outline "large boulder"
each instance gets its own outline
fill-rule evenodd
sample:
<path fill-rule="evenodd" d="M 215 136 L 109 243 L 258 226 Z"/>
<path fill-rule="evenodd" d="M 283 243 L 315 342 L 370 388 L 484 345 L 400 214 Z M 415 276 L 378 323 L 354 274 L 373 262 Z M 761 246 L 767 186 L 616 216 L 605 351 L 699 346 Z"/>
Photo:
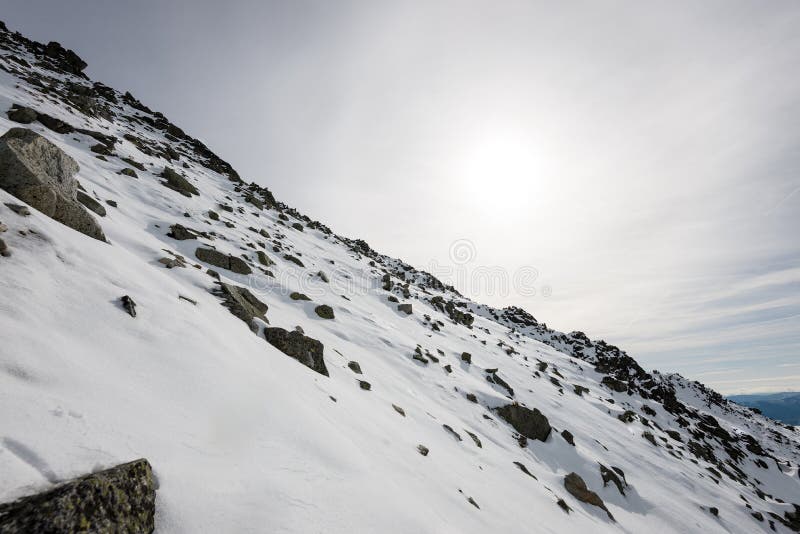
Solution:
<path fill-rule="evenodd" d="M 268 310 L 268 305 L 262 302 L 246 288 L 230 284 L 219 282 L 219 287 L 214 289 L 213 293 L 223 299 L 223 305 L 227 307 L 232 314 L 248 324 L 251 330 L 257 331 L 257 325 L 253 318 L 258 318 L 265 322 L 268 322 L 265 315 Z"/>
<path fill-rule="evenodd" d="M 497 413 L 513 427 L 519 433 L 527 438 L 542 441 L 546 441 L 551 431 L 551 427 L 547 418 L 536 407 L 532 410 L 524 406 L 517 404 L 509 404 L 497 409 Z"/>
<path fill-rule="evenodd" d="M 79 169 L 78 164 L 68 155 L 47 139 L 34 131 L 24 128 L 12 128 L 0 138 L 0 187 L 58 222 L 96 239 L 105 241 L 105 237 L 99 224 L 84 208 L 77 200 L 78 182 L 73 178 Z"/>
<path fill-rule="evenodd" d="M 161 184 L 187 197 L 191 197 L 193 195 L 199 195 L 198 189 L 185 178 L 169 167 L 165 167 L 160 176 L 165 179 Z"/>
<path fill-rule="evenodd" d="M 150 464 L 146 459 L 139 459 L 110 469 L 81 477 L 65 483 L 45 492 L 22 498 L 12 503 L 0 504 L 0 533 L 44 533 L 63 534 L 79 532 L 148 534 L 154 532 L 156 485 Z"/>
<path fill-rule="evenodd" d="M 309 337 L 296 330 L 292 331 L 288 331 L 282 328 L 272 327 L 264 328 L 264 336 L 268 342 L 282 352 L 322 375 L 329 376 L 324 360 L 324 345 L 319 341 Z"/>

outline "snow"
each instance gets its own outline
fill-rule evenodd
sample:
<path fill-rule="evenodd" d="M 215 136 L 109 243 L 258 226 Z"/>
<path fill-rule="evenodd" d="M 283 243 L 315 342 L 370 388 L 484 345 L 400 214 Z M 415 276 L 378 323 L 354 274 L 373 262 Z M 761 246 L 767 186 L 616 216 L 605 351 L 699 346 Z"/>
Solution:
<path fill-rule="evenodd" d="M 19 201 L 0 190 L 0 220 L 10 227 L 2 236 L 14 254 L 0 262 L 0 503 L 44 489 L 54 482 L 141 457 L 149 459 L 158 479 L 156 530 L 161 533 L 282 532 L 486 533 L 491 532 L 770 532 L 769 524 L 754 520 L 740 495 L 757 510 L 782 514 L 800 499 L 798 434 L 742 409 L 727 411 L 704 404 L 706 398 L 684 379 L 667 375 L 683 402 L 715 416 L 723 427 L 751 433 L 782 462 L 764 470 L 747 458 L 741 467 L 773 497 L 761 500 L 752 486 L 710 476 L 705 462 L 673 457 L 665 446 L 653 447 L 641 434 L 666 435 L 639 420 L 627 425 L 615 416 L 646 404 L 658 412 L 652 422 L 691 438 L 659 404 L 607 390 L 592 365 L 542 343 L 533 330 L 518 337 L 473 303 L 476 319 L 472 329 L 457 325 L 423 299 L 443 292 L 411 286 L 412 316 L 400 313 L 381 288 L 382 272 L 331 235 L 307 228 L 301 232 L 279 223 L 277 210 L 260 211 L 245 203 L 226 178 L 192 162 L 186 172 L 202 194 L 189 199 L 158 184 L 165 161 L 142 154 L 127 140 L 117 144 L 115 152 L 149 165 L 136 180 L 116 173 L 126 165 L 113 156 L 101 162 L 88 149 L 95 141 L 81 134 L 58 135 L 35 123 L 29 125 L 79 161 L 78 181 L 93 195 L 119 203 L 99 220 L 110 243 L 97 242 L 36 212 L 23 219 L 1 204 Z M 324 344 L 329 377 L 320 376 L 272 347 L 226 310 L 211 292 L 215 281 L 195 265 L 194 248 L 206 243 L 235 256 L 245 252 L 257 266 L 255 251 L 241 245 L 262 239 L 247 228 L 264 228 L 286 248 L 278 254 L 267 248 L 275 276 L 234 274 L 217 268 L 225 281 L 249 287 L 269 306 L 269 324 L 292 330 L 297 325 Z M 515 391 L 515 400 L 545 413 L 554 429 L 546 442 L 533 441 L 521 449 L 511 428 L 490 409 L 510 402 L 504 389 L 485 380 L 485 368 L 496 368 Z M 0 72 L 0 111 L 18 103 L 120 138 L 132 125 L 87 118 L 43 97 L 9 73 Z M 577 501 L 563 489 L 563 477 L 574 470 L 600 495 L 617 521 L 613 523 L 602 510 Z M 629 486 L 624 497 L 612 484 L 603 488 L 598 463 L 623 469 Z M 165 235 L 172 223 L 218 234 L 216 239 L 176 241 Z M 188 267 L 167 269 L 157 261 L 166 249 L 186 257 Z M 424 365 L 410 358 L 418 344 L 442 360 Z M 126 314 L 117 300 L 127 294 L 137 302 L 137 318 Z M 331 304 L 337 317 L 326 322 L 313 312 L 317 304 Z M 439 333 L 424 324 L 423 313 L 446 323 Z M 137 126 L 136 135 L 164 141 L 163 134 Z M 290 291 L 306 292 L 314 302 L 291 301 Z M 286 252 L 302 257 L 303 269 L 281 258 Z M 575 436 L 574 448 L 559 435 L 565 428 Z M 0 134 L 15 125 L 0 114 Z M 364 373 L 357 376 L 346 366 L 358 360 Z M 572 392 L 572 383 L 590 388 L 582 397 Z M 573 508 L 569 515 L 555 504 L 561 497 Z M 322 269 L 332 278 L 328 285 L 313 275 Z M 548 380 L 556 368 L 564 391 Z M 219 211 L 222 221 L 207 220 L 207 209 Z M 525 475 L 514 463 L 522 462 L 538 480 Z M 460 442 L 442 428 L 445 423 L 462 436 Z M 218 202 L 234 206 L 232 214 L 217 209 Z M 472 353 L 472 365 L 460 361 L 461 352 Z M 371 392 L 359 388 L 358 379 L 372 383 Z M 416 452 L 419 443 L 431 449 L 427 457 Z M 537 378 L 536 360 L 549 364 Z M 468 437 L 467 430 L 480 437 L 481 449 Z M 478 404 L 466 401 L 465 393 L 475 393 Z M 518 352 L 507 355 L 500 339 Z M 719 508 L 719 518 L 707 512 L 710 505 Z M 391 407 L 403 407 L 405 418 Z"/>

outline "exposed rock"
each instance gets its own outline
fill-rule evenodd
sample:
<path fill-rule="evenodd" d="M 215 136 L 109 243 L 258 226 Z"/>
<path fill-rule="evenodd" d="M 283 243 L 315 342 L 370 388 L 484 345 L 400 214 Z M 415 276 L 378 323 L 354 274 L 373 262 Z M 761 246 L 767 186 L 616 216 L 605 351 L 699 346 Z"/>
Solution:
<path fill-rule="evenodd" d="M 465 430 L 465 431 L 470 437 L 476 445 L 477 447 L 482 448 L 482 444 L 480 440 L 477 435 L 467 430 Z"/>
<path fill-rule="evenodd" d="M 320 270 L 317 274 L 318 277 L 325 283 L 329 283 L 329 279 L 325 272 L 321 271 Z"/>
<path fill-rule="evenodd" d="M 573 472 L 565 476 L 564 483 L 565 489 L 578 500 L 598 507 L 604 510 L 610 519 L 614 520 L 613 515 L 609 512 L 601 498 L 594 492 L 588 489 L 585 482 L 580 476 Z"/>
<path fill-rule="evenodd" d="M 618 415 L 617 418 L 621 421 L 627 424 L 631 423 L 635 421 L 636 416 L 635 412 L 634 412 L 630 410 L 627 410 L 623 413 Z"/>
<path fill-rule="evenodd" d="M 573 390 L 576 395 L 581 396 L 585 393 L 589 393 L 589 389 L 583 386 L 575 384 L 573 384 Z"/>
<path fill-rule="evenodd" d="M 651 432 L 647 431 L 643 432 L 642 437 L 648 440 L 653 445 L 657 447 L 658 447 L 658 443 L 656 441 L 654 436 Z"/>
<path fill-rule="evenodd" d="M 161 175 L 165 180 L 161 184 L 187 197 L 191 197 L 193 195 L 199 195 L 198 189 L 185 178 L 169 167 L 164 167 Z"/>
<path fill-rule="evenodd" d="M 476 395 L 472 393 L 467 393 L 465 398 L 471 402 L 476 403 L 478 402 Z"/>
<path fill-rule="evenodd" d="M 398 311 L 405 313 L 409 315 L 412 314 L 412 304 L 408 303 L 404 303 L 406 304 L 399 304 L 397 307 Z"/>
<path fill-rule="evenodd" d="M 178 240 L 192 240 L 196 239 L 201 236 L 204 237 L 208 237 L 208 235 L 203 232 L 199 232 L 190 228 L 189 228 L 177 223 L 170 226 L 170 232 L 166 235 L 172 238 Z"/>
<path fill-rule="evenodd" d="M 443 423 L 442 427 L 458 441 L 462 441 L 462 439 L 460 435 L 449 425 Z"/>
<path fill-rule="evenodd" d="M 367 391 L 371 390 L 371 385 L 369 382 L 361 380 L 359 380 L 359 387 L 363 390 L 367 390 Z"/>
<path fill-rule="evenodd" d="M 76 75 L 82 75 L 82 71 L 87 67 L 87 63 L 83 60 L 73 51 L 69 49 L 65 49 L 59 42 L 51 41 L 46 46 L 44 50 L 44 55 L 51 59 L 54 67 L 65 72 Z"/>
<path fill-rule="evenodd" d="M 350 370 L 357 374 L 362 374 L 362 371 L 359 363 L 355 361 L 350 361 L 347 365 Z"/>
<path fill-rule="evenodd" d="M 104 207 L 97 201 L 92 197 L 84 192 L 78 189 L 77 194 L 77 200 L 84 206 L 98 215 L 102 216 L 106 216 L 106 211 Z"/>
<path fill-rule="evenodd" d="M 422 455 L 426 457 L 429 453 L 429 449 L 425 446 L 421 444 L 420 443 L 417 447 L 418 452 Z"/>
<path fill-rule="evenodd" d="M 230 284 L 219 282 L 219 287 L 214 289 L 212 292 L 223 299 L 223 305 L 229 309 L 232 314 L 245 322 L 252 331 L 256 332 L 258 327 L 254 320 L 256 318 L 268 323 L 265 315 L 268 310 L 268 305 L 261 301 L 246 288 Z"/>
<path fill-rule="evenodd" d="M 7 245 L 4 240 L 0 238 L 0 256 L 7 257 L 11 256 L 11 253 Z"/>
<path fill-rule="evenodd" d="M 264 329 L 264 335 L 269 343 L 285 354 L 297 360 L 304 365 L 317 372 L 325 376 L 329 376 L 324 360 L 324 346 L 320 341 L 306 336 L 297 331 L 288 331 L 282 328 L 273 327 Z"/>
<path fill-rule="evenodd" d="M 7 111 L 7 116 L 11 121 L 23 124 L 29 124 L 37 120 L 37 115 L 36 111 L 27 107 L 21 106 L 14 104 L 11 109 Z"/>
<path fill-rule="evenodd" d="M 469 364 L 473 363 L 472 362 L 471 358 L 472 358 L 471 354 L 467 352 L 463 352 L 461 355 L 461 360 Z"/>
<path fill-rule="evenodd" d="M 612 466 L 610 469 L 600 463 L 600 470 L 602 479 L 605 487 L 610 482 L 616 486 L 621 495 L 625 495 L 624 487 L 627 487 L 623 471 L 616 467 Z"/>
<path fill-rule="evenodd" d="M 301 223 L 293 223 L 292 226 L 295 229 L 302 232 L 304 229 Z"/>
<path fill-rule="evenodd" d="M 239 274 L 251 274 L 252 271 L 245 261 L 235 256 L 225 254 L 214 249 L 200 247 L 195 250 L 196 257 L 200 260 L 215 266 L 226 269 Z"/>
<path fill-rule="evenodd" d="M 559 498 L 557 502 L 557 505 L 564 511 L 568 514 L 571 510 L 571 509 L 565 501 L 561 498 Z"/>
<path fill-rule="evenodd" d="M 328 305 L 322 305 L 316 306 L 315 312 L 320 318 L 327 319 L 334 319 L 334 313 L 332 307 Z"/>
<path fill-rule="evenodd" d="M 570 445 L 575 446 L 573 434 L 566 429 L 561 432 L 561 436 L 563 437 L 565 441 L 567 441 Z"/>
<path fill-rule="evenodd" d="M 514 403 L 498 408 L 497 413 L 522 435 L 530 439 L 536 439 L 543 442 L 546 441 L 551 431 L 551 427 L 547 418 L 536 407 L 532 410 L 524 406 Z"/>
<path fill-rule="evenodd" d="M 26 206 L 12 203 L 5 203 L 4 205 L 18 215 L 23 217 L 28 216 L 32 213 L 30 211 Z"/>
<path fill-rule="evenodd" d="M 220 220 L 219 219 L 219 217 L 218 213 L 212 210 L 208 210 L 208 217 L 213 220 L 216 221 Z"/>
<path fill-rule="evenodd" d="M 284 259 L 293 263 L 300 267 L 304 267 L 304 265 L 300 259 L 294 256 L 287 254 L 286 253 L 283 257 Z"/>
<path fill-rule="evenodd" d="M 312 299 L 306 295 L 302 293 L 297 292 L 293 292 L 289 295 L 291 299 L 297 301 L 309 301 Z"/>
<path fill-rule="evenodd" d="M 60 134 L 65 134 L 74 132 L 75 130 L 73 126 L 67 123 L 62 120 L 43 113 L 38 113 L 37 118 L 38 122 L 39 122 L 50 130 Z"/>
<path fill-rule="evenodd" d="M 713 516 L 717 517 L 719 516 L 719 512 L 718 508 L 714 507 L 709 507 L 709 511 Z"/>
<path fill-rule="evenodd" d="M 628 388 L 627 384 L 617 379 L 610 376 L 605 376 L 601 381 L 602 384 L 607 386 L 612 390 L 618 392 L 626 392 Z"/>
<path fill-rule="evenodd" d="M 78 183 L 73 177 L 78 171 L 78 164 L 58 147 L 42 136 L 31 130 L 23 128 L 12 128 L 0 138 L 0 187 L 55 220 L 78 231 L 96 239 L 105 241 L 105 237 L 98 223 L 81 205 L 77 200 Z"/>
<path fill-rule="evenodd" d="M 126 311 L 131 317 L 136 317 L 136 303 L 130 296 L 126 295 L 120 298 L 121 303 L 123 307 Z"/>
<path fill-rule="evenodd" d="M 518 461 L 514 461 L 513 463 L 524 473 L 529 476 L 536 480 L 538 480 L 536 476 L 532 474 L 524 464 Z"/>
<path fill-rule="evenodd" d="M 79 532 L 149 534 L 154 531 L 156 485 L 150 464 L 144 458 L 72 480 L 42 493 L 22 498 L 11 503 L 0 504 L 0 533 L 68 533 Z"/>
<path fill-rule="evenodd" d="M 404 409 L 396 405 L 392 404 L 393 409 L 399 414 L 404 417 L 406 416 Z"/>
<path fill-rule="evenodd" d="M 274 265 L 274 261 L 273 261 L 262 251 L 257 251 L 257 256 L 259 263 L 260 263 L 265 266 L 270 266 Z"/>

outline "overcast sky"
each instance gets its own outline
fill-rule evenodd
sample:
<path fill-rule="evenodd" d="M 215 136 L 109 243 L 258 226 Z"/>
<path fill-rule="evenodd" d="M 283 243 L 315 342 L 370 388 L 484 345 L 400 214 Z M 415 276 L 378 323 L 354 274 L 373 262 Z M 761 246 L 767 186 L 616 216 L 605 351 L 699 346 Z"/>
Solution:
<path fill-rule="evenodd" d="M 365 238 L 374 248 L 450 279 L 466 294 L 495 306 L 520 305 L 557 330 L 580 330 L 623 347 L 647 368 L 680 372 L 726 393 L 800 389 L 800 4 L 797 0 L 620 2 L 318 1 L 253 2 L 143 1 L 136 2 L 3 0 L 0 15 L 9 27 L 39 41 L 57 40 L 87 60 L 90 77 L 127 91 L 203 140 L 245 178 L 269 186 L 277 197 L 346 236 Z"/>

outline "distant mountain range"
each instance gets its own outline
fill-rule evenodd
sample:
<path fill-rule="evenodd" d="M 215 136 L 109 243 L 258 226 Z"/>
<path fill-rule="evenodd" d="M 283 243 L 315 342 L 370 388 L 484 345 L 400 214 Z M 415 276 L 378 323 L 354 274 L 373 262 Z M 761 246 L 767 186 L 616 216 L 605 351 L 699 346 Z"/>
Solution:
<path fill-rule="evenodd" d="M 782 392 L 780 393 L 741 395 L 735 395 L 727 397 L 731 400 L 741 405 L 757 409 L 770 418 L 792 425 L 800 425 L 800 392 Z"/>

